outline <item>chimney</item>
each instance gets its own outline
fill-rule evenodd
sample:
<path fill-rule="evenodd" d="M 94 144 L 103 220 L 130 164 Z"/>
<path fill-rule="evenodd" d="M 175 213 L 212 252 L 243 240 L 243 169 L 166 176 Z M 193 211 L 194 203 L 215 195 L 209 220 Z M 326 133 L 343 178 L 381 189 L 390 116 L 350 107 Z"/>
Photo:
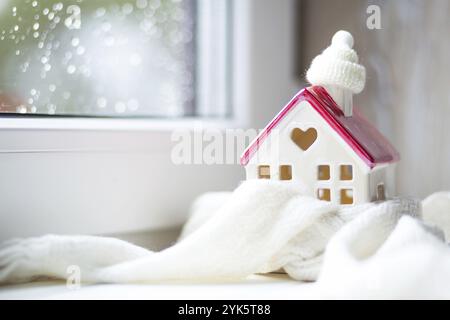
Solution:
<path fill-rule="evenodd" d="M 338 86 L 329 85 L 325 86 L 325 87 L 328 92 L 337 104 L 343 111 L 345 117 L 350 117 L 352 116 L 353 106 L 353 94 L 351 90 L 337 87 Z"/>

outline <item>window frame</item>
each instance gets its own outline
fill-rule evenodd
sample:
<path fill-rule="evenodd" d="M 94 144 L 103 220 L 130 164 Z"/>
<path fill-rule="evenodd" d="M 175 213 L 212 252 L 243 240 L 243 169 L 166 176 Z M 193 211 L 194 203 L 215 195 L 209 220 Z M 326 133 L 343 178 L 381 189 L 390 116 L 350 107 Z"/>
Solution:
<path fill-rule="evenodd" d="M 33 119 L 31 126 L 47 127 L 51 129 L 66 128 L 67 122 L 74 126 L 79 119 L 78 127 L 85 129 L 85 119 L 96 119 L 101 121 L 89 121 L 91 129 L 108 127 L 113 130 L 118 122 L 122 128 L 127 124 L 131 129 L 137 122 L 138 128 L 142 128 L 139 120 L 146 120 L 147 124 L 146 128 L 152 128 L 156 123 L 156 128 L 161 129 L 160 122 L 174 126 L 191 122 L 198 124 L 198 119 L 207 123 L 211 121 L 217 123 L 217 119 L 228 121 L 234 113 L 231 101 L 231 77 L 232 67 L 226 69 L 232 61 L 232 31 L 233 1 L 225 0 L 219 0 L 212 2 L 208 0 L 198 0 L 194 7 L 196 20 L 195 27 L 196 37 L 194 42 L 196 58 L 194 69 L 196 75 L 194 91 L 196 95 L 196 105 L 191 113 L 179 117 L 153 115 L 113 114 L 102 115 L 93 113 L 67 114 L 62 113 L 53 115 L 41 113 L 32 114 L 28 113 L 10 112 L 0 113 L 0 129 L 5 121 L 7 126 L 13 123 L 16 127 L 22 122 L 25 128 L 30 128 L 30 121 L 21 121 L 25 119 Z M 216 68 L 220 68 L 220 72 L 216 72 Z M 110 121 L 119 119 L 123 121 Z M 44 119 L 51 120 L 47 123 Z M 10 120 L 2 120 L 6 117 Z M 213 64 L 214 68 L 209 67 Z M 122 120 L 131 120 L 127 122 Z"/>
<path fill-rule="evenodd" d="M 170 140 L 170 133 L 174 130 L 181 129 L 234 128 L 246 126 L 248 118 L 239 110 L 235 106 L 247 97 L 231 96 L 233 89 L 229 87 L 232 82 L 238 84 L 246 80 L 228 76 L 221 88 L 226 91 L 227 99 L 221 99 L 220 103 L 226 103 L 228 111 L 221 117 L 210 117 L 204 106 L 194 110 L 195 116 L 179 117 L 142 117 L 87 115 L 57 115 L 5 113 L 0 113 L 0 131 L 19 130 L 26 130 L 29 136 L 21 141 L 20 147 L 12 143 L 15 139 L 8 140 L 0 139 L 0 152 L 46 152 L 53 151 L 58 152 L 75 151 L 102 151 L 106 149 L 129 150 L 130 144 L 141 150 L 148 150 L 149 146 L 156 146 L 157 151 L 161 149 L 161 134 Z M 226 75 L 232 75 L 239 74 L 233 71 L 241 67 L 238 59 L 232 58 L 236 53 L 232 50 L 238 45 L 244 52 L 247 48 L 233 35 L 229 36 L 233 31 L 233 27 L 225 33 L 221 33 L 228 38 L 220 40 L 228 43 L 227 53 L 224 58 L 231 66 Z M 240 18 L 238 9 L 243 7 L 238 2 L 226 0 L 220 0 L 208 6 L 209 11 L 221 9 L 219 2 L 226 3 L 226 19 L 232 19 L 229 24 L 239 23 Z M 99 143 L 95 136 L 97 132 L 112 133 L 129 131 L 136 141 L 122 143 L 114 142 L 108 144 L 107 139 Z M 197 64 L 196 71 L 200 76 L 200 83 L 208 83 L 211 76 L 207 74 L 201 64 Z M 211 23 L 210 12 L 206 10 L 197 10 L 198 18 L 206 25 Z M 198 37 L 207 45 L 210 41 L 216 40 L 216 35 L 206 32 Z M 202 94 L 199 100 L 204 104 L 212 99 Z M 196 85 L 196 93 L 209 91 Z M 214 53 L 201 51 L 201 56 Z M 59 144 L 63 135 L 65 143 Z M 44 139 L 40 133 L 46 131 Z M 47 134 L 54 131 L 54 136 Z M 203 45 L 197 43 L 197 48 Z M 79 139 L 81 131 L 83 138 Z M 18 136 L 25 136 L 19 132 Z M 197 31 L 201 30 L 197 26 Z M 235 66 L 235 62 L 240 66 Z"/>

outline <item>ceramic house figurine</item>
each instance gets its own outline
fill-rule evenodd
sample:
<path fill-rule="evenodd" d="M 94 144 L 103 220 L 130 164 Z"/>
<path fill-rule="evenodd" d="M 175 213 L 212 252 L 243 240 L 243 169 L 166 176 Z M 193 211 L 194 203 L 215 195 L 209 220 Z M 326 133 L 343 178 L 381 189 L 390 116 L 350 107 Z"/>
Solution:
<path fill-rule="evenodd" d="M 382 134 L 372 125 L 353 107 L 352 97 L 363 90 L 365 82 L 365 68 L 358 64 L 357 54 L 353 49 L 353 37 L 347 31 L 339 31 L 334 35 L 331 45 L 314 59 L 307 73 L 307 79 L 313 86 L 301 90 L 293 98 L 265 128 L 247 148 L 241 158 L 241 164 L 245 166 L 247 179 L 269 179 L 301 182 L 309 195 L 337 204 L 350 205 L 379 200 L 393 195 L 393 167 L 399 159 L 398 153 Z"/>

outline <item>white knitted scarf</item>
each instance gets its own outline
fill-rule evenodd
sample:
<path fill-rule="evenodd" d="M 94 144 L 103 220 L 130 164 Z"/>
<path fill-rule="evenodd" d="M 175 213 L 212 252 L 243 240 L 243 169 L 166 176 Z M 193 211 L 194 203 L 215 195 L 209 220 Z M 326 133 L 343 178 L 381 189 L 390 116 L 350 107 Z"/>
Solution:
<path fill-rule="evenodd" d="M 199 198 L 192 207 L 192 216 L 186 224 L 179 242 L 173 246 L 160 252 L 153 252 L 114 238 L 87 236 L 68 236 L 48 235 L 43 237 L 9 241 L 0 247 L 0 283 L 24 282 L 40 277 L 66 279 L 69 266 L 77 265 L 80 269 L 82 282 L 105 282 L 122 283 L 167 281 L 172 280 L 209 281 L 242 279 L 254 273 L 265 273 L 283 268 L 292 278 L 300 280 L 316 280 L 319 276 L 319 282 L 341 284 L 354 278 L 361 280 L 368 275 L 363 267 L 382 253 L 389 255 L 409 246 L 410 251 L 420 252 L 420 247 L 431 242 L 440 255 L 431 265 L 442 267 L 450 263 L 450 252 L 447 248 L 444 255 L 440 250 L 445 247 L 442 234 L 424 225 L 420 217 L 420 202 L 408 199 L 398 199 L 380 203 L 372 203 L 348 207 L 339 207 L 302 195 L 295 186 L 272 181 L 255 180 L 245 182 L 232 193 L 207 194 Z M 425 202 L 430 222 L 442 225 L 449 233 L 450 196 L 446 193 L 433 196 Z M 410 228 L 410 234 L 392 232 L 400 228 Z M 343 288 L 333 285 L 327 292 L 331 294 L 333 288 Z M 450 267 L 446 272 L 450 281 Z M 418 261 L 424 257 L 415 256 Z"/>

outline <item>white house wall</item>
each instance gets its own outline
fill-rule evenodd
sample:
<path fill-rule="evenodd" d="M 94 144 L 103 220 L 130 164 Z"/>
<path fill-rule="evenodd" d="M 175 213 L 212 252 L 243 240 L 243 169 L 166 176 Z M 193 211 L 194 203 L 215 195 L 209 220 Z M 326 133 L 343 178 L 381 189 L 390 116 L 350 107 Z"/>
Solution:
<path fill-rule="evenodd" d="M 251 159 L 246 167 L 247 179 L 258 178 L 258 165 L 270 165 L 271 180 L 279 180 L 279 165 L 292 165 L 292 180 L 303 182 L 306 186 L 307 195 L 316 196 L 317 187 L 326 187 L 331 189 L 331 202 L 340 203 L 340 188 L 347 187 L 353 189 L 354 204 L 370 201 L 368 175 L 369 169 L 347 144 L 306 101 L 302 101 L 300 106 L 295 107 L 282 121 L 266 140 L 262 144 L 255 155 Z M 290 138 L 291 131 L 298 127 L 304 131 L 313 126 L 317 131 L 317 140 L 305 151 L 301 150 Z M 339 168 L 341 164 L 353 164 L 353 181 L 339 181 Z M 330 181 L 317 181 L 317 165 L 330 165 Z"/>
<path fill-rule="evenodd" d="M 377 188 L 380 183 L 384 184 L 386 198 L 391 198 L 396 194 L 395 185 L 395 165 L 383 164 L 385 165 L 378 166 L 371 170 L 369 177 L 369 192 L 371 201 L 377 200 Z"/>

